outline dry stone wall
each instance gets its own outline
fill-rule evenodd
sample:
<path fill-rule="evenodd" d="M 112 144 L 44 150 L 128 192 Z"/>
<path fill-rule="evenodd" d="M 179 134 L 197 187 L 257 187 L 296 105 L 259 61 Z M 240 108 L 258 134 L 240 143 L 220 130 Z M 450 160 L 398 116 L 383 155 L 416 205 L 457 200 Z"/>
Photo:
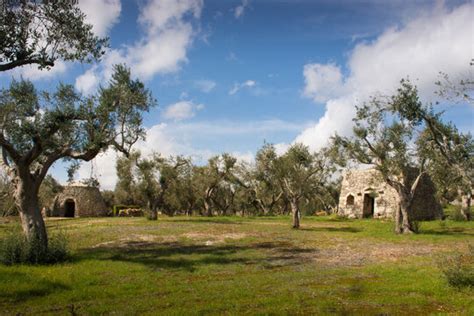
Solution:
<path fill-rule="evenodd" d="M 338 209 L 338 214 L 351 218 L 362 218 L 366 217 L 383 218 L 393 218 L 398 206 L 398 196 L 395 190 L 384 181 L 378 171 L 374 169 L 366 170 L 352 170 L 345 173 L 342 183 Z M 435 190 L 434 185 L 428 176 L 424 176 L 420 182 L 415 195 L 413 208 L 414 218 L 417 220 L 428 220 L 441 218 L 443 215 L 442 208 L 435 198 Z"/>

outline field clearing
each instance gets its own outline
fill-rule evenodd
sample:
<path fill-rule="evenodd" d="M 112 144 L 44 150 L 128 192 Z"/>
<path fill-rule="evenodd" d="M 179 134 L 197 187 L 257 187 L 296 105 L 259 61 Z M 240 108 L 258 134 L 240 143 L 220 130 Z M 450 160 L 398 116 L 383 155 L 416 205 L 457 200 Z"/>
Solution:
<path fill-rule="evenodd" d="M 440 256 L 445 253 L 468 251 L 468 244 L 474 244 L 474 223 L 447 221 L 422 222 L 420 235 L 398 236 L 392 233 L 392 222 L 373 220 L 344 220 L 328 217 L 303 217 L 301 230 L 291 230 L 291 219 L 287 217 L 242 218 L 238 217 L 161 217 L 155 222 L 140 218 L 107 218 L 47 219 L 50 231 L 62 230 L 68 237 L 72 254 L 70 262 L 48 266 L 0 266 L 0 313 L 8 315 L 75 314 L 253 314 L 325 314 L 396 315 L 435 314 L 474 315 L 473 288 L 456 289 L 448 285 L 437 265 Z M 3 220 L 0 224 L 0 236 L 16 226 L 15 220 Z"/>

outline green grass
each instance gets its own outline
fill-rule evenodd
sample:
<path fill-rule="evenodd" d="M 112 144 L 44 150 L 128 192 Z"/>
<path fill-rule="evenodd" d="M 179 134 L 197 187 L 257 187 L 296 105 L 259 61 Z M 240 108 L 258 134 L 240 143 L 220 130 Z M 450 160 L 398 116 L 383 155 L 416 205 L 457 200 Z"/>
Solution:
<path fill-rule="evenodd" d="M 113 218 L 48 220 L 47 224 L 50 230 L 63 230 L 68 236 L 72 257 L 67 263 L 47 266 L 0 266 L 0 314 L 120 314 L 174 314 L 328 314 L 383 315 L 445 314 L 474 315 L 473 288 L 456 289 L 449 286 L 436 263 L 443 253 L 467 251 L 468 244 L 474 244 L 474 223 L 447 221 L 422 222 L 420 234 L 409 236 L 394 236 L 392 222 L 372 220 L 344 220 L 328 217 L 303 217 L 302 230 L 292 230 L 289 217 L 255 218 L 226 217 L 222 218 L 177 217 L 160 219 L 155 223 L 142 218 Z M 0 224 L 0 237 L 15 227 L 15 222 Z"/>

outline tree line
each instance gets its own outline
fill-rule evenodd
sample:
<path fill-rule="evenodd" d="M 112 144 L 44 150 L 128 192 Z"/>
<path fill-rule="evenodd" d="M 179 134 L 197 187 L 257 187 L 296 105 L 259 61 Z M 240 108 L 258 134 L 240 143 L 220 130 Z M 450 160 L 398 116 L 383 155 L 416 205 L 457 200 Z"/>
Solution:
<path fill-rule="evenodd" d="M 253 163 L 241 161 L 227 153 L 211 157 L 205 165 L 194 165 L 191 159 L 182 156 L 166 157 L 156 154 L 145 157 L 136 151 L 129 155 L 120 157 L 116 165 L 118 180 L 114 191 L 104 192 L 110 203 L 130 205 L 139 205 L 147 209 L 151 219 L 156 219 L 158 212 L 168 215 L 197 214 L 206 216 L 227 215 L 271 215 L 292 214 L 294 227 L 298 228 L 301 213 L 313 214 L 317 210 L 331 212 L 337 204 L 339 179 L 334 179 L 333 176 L 336 166 L 325 148 L 318 152 L 311 152 L 308 147 L 301 144 L 293 144 L 283 155 L 278 155 L 274 146 L 270 144 L 266 144 L 258 150 Z"/>

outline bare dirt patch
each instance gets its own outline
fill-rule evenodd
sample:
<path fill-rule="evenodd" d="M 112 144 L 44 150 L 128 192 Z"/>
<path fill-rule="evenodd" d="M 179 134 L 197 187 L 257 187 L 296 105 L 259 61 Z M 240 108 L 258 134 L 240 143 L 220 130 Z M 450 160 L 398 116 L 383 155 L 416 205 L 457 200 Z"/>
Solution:
<path fill-rule="evenodd" d="M 288 246 L 283 248 L 274 247 L 269 249 L 271 253 L 271 258 L 277 258 L 282 262 L 288 260 L 295 263 L 303 263 L 316 262 L 325 266 L 337 267 L 358 266 L 383 262 L 401 262 L 416 257 L 430 257 L 444 251 L 449 250 L 444 246 L 429 244 L 408 243 L 404 244 L 363 241 L 352 242 L 347 240 L 341 240 L 334 244 L 323 248 L 316 247 L 308 248 L 298 248 L 294 246 Z"/>
<path fill-rule="evenodd" d="M 131 242 L 132 242 L 137 245 L 142 244 L 147 245 L 156 241 L 161 238 L 158 236 L 152 235 L 136 234 L 135 234 L 130 236 L 116 240 L 109 241 L 96 244 L 91 248 L 113 247 L 128 247 Z"/>
<path fill-rule="evenodd" d="M 187 233 L 180 236 L 190 239 L 199 243 L 203 243 L 208 246 L 216 244 L 220 244 L 225 243 L 226 240 L 239 240 L 249 236 L 249 234 L 243 233 L 227 233 L 219 234 L 201 233 L 197 233 L 193 232 L 191 233 Z"/>

